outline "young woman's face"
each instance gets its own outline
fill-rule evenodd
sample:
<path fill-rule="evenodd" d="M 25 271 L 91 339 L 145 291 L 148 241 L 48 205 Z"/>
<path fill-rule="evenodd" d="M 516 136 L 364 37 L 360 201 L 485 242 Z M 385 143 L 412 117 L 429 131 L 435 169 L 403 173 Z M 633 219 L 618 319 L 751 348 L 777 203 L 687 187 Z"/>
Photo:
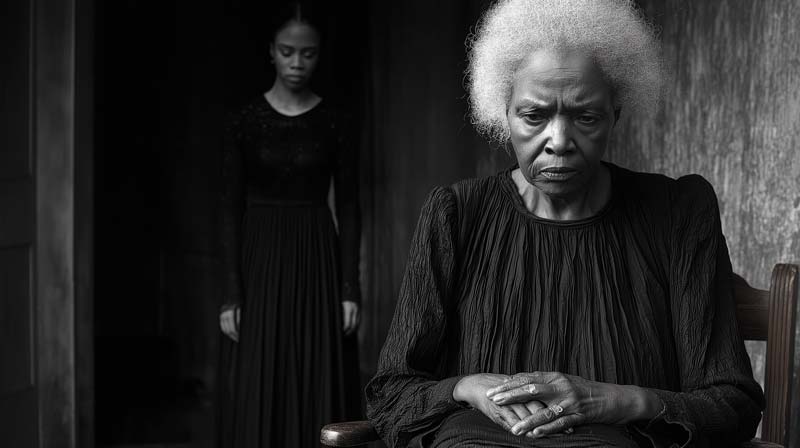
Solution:
<path fill-rule="evenodd" d="M 309 25 L 292 21 L 276 33 L 274 41 L 270 46 L 270 54 L 273 59 L 278 79 L 291 90 L 301 90 L 306 88 L 318 63 L 319 43 L 319 36 L 315 29 Z"/>
<path fill-rule="evenodd" d="M 542 51 L 533 54 L 519 66 L 514 79 L 507 115 L 511 139 L 521 171 L 527 181 L 545 193 L 554 196 L 567 196 L 589 188 L 597 172 L 609 141 L 616 119 L 611 90 L 601 73 L 589 58 L 574 54 Z"/>

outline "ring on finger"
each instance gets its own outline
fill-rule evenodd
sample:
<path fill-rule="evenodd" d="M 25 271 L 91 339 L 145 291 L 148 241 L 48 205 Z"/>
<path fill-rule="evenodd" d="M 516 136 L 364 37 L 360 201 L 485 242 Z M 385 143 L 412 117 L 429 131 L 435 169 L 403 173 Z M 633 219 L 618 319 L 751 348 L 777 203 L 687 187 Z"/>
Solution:
<path fill-rule="evenodd" d="M 553 405 L 550 407 L 551 411 L 556 415 L 554 416 L 558 416 L 563 413 L 564 409 L 560 405 L 556 404 L 557 405 Z"/>

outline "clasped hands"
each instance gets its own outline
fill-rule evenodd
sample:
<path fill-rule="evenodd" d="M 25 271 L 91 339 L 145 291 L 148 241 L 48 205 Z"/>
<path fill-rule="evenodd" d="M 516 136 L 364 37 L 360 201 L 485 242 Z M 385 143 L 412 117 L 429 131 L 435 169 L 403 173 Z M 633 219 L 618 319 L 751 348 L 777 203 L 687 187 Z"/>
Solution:
<path fill-rule="evenodd" d="M 517 373 L 513 376 L 494 374 L 479 374 L 467 376 L 460 380 L 453 391 L 454 399 L 467 403 L 513 434 L 535 438 L 557 433 L 571 433 L 573 427 L 589 423 L 612 424 L 623 424 L 655 417 L 661 408 L 660 399 L 651 392 L 640 387 L 590 381 L 580 377 L 554 372 Z"/>

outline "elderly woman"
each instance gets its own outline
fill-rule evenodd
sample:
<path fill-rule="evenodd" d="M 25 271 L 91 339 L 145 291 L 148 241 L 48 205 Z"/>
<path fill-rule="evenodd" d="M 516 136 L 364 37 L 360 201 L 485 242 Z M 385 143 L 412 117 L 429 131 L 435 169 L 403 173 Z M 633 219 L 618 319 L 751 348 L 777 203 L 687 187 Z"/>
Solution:
<path fill-rule="evenodd" d="M 729 446 L 754 436 L 764 403 L 762 391 L 754 380 L 736 323 L 729 279 L 731 268 L 714 191 L 707 181 L 695 175 L 672 179 L 665 176 L 633 172 L 602 160 L 620 113 L 651 111 L 659 90 L 660 56 L 653 33 L 629 0 L 503 0 L 487 11 L 472 43 L 469 76 L 474 119 L 481 132 L 513 146 L 518 165 L 492 177 L 468 180 L 433 190 L 422 209 L 391 329 L 381 354 L 378 372 L 367 387 L 368 415 L 388 446 L 616 447 Z"/>

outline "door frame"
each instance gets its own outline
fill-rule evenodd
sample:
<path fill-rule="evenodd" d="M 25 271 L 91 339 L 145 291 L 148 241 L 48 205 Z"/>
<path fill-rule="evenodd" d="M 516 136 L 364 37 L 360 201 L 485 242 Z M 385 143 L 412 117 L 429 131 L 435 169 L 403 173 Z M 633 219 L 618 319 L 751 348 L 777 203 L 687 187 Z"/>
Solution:
<path fill-rule="evenodd" d="M 35 267 L 35 352 L 39 447 L 94 447 L 93 410 L 93 281 L 92 232 L 93 210 L 92 164 L 93 104 L 92 89 L 93 5 L 91 0 L 31 0 L 33 11 L 33 124 L 36 196 Z"/>

